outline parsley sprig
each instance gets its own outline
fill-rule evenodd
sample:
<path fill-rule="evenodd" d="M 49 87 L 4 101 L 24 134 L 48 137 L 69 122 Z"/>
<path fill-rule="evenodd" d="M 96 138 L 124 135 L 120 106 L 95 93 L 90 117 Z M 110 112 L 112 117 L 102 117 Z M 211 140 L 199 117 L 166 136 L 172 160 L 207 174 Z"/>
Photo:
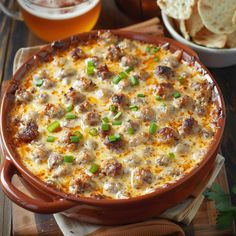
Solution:
<path fill-rule="evenodd" d="M 206 189 L 205 193 L 204 191 L 204 196 L 208 199 L 214 201 L 218 213 L 217 215 L 216 224 L 216 228 L 220 230 L 231 228 L 233 224 L 236 219 L 236 206 L 232 205 L 229 194 L 226 193 L 217 183 L 213 184 L 211 188 Z M 232 189 L 232 193 L 236 194 L 236 187 L 235 185 Z"/>

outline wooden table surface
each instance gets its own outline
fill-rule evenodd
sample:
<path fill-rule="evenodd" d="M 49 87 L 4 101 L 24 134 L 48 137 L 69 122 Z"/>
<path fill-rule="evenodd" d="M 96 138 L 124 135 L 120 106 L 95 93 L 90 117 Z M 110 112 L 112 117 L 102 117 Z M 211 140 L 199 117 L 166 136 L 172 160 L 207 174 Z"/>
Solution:
<path fill-rule="evenodd" d="M 227 117 L 226 126 L 221 148 L 223 154 L 226 159 L 226 171 L 230 188 L 236 181 L 236 128 L 236 65 L 227 68 L 219 69 L 209 69 L 215 77 L 221 88 L 225 99 Z M 0 81 L 11 79 L 13 60 L 16 52 L 19 48 L 37 45 L 46 43 L 39 39 L 31 32 L 28 29 L 23 22 L 19 22 L 9 19 L 0 12 Z M 135 23 L 135 21 L 130 19 L 118 10 L 113 0 L 103 0 L 103 5 L 100 18 L 96 28 L 118 28 Z M 0 198 L 1 202 L 5 202 L 4 209 L 0 204 L 0 226 L 5 223 L 2 216 L 3 212 L 8 210 L 8 199 L 1 199 L 2 197 L 0 192 Z M 14 0 L 5 0 L 6 3 L 14 9 Z M 231 194 L 232 202 L 236 205 L 236 196 Z M 188 235 L 193 235 L 189 230 Z M 55 235 L 59 235 L 59 232 L 55 232 Z M 4 232 L 0 232 L 0 234 Z"/>

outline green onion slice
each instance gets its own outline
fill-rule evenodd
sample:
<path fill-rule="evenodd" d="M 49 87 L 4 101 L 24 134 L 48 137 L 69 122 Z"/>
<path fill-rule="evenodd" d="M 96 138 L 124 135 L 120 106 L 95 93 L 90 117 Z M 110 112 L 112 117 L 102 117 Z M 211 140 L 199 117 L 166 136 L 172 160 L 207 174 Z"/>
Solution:
<path fill-rule="evenodd" d="M 108 123 L 103 123 L 101 127 L 102 130 L 104 131 L 108 131 L 110 127 Z"/>
<path fill-rule="evenodd" d="M 87 64 L 87 74 L 89 75 L 93 75 L 94 73 L 95 66 L 93 61 L 88 61 Z"/>
<path fill-rule="evenodd" d="M 70 120 L 73 119 L 77 118 L 77 116 L 75 114 L 69 113 L 65 115 L 65 118 Z"/>
<path fill-rule="evenodd" d="M 98 171 L 99 167 L 100 166 L 95 163 L 94 163 L 90 166 L 89 171 L 92 173 L 96 173 Z"/>
<path fill-rule="evenodd" d="M 102 121 L 105 123 L 109 123 L 109 121 L 108 117 L 104 117 L 103 119 L 102 117 Z"/>
<path fill-rule="evenodd" d="M 171 159 L 174 159 L 175 158 L 175 154 L 173 152 L 169 152 L 171 153 L 168 153 L 168 157 Z"/>
<path fill-rule="evenodd" d="M 117 76 L 113 77 L 113 81 L 112 79 L 113 84 L 117 84 L 123 79 L 127 77 L 127 74 L 124 72 L 120 72 Z"/>
<path fill-rule="evenodd" d="M 38 87 L 42 86 L 44 81 L 41 79 L 35 79 L 35 85 Z"/>
<path fill-rule="evenodd" d="M 157 101 L 161 101 L 163 99 L 158 95 L 156 95 L 155 98 Z"/>
<path fill-rule="evenodd" d="M 68 163 L 72 163 L 74 160 L 74 156 L 70 155 L 66 155 L 65 157 L 64 155 L 64 162 Z"/>
<path fill-rule="evenodd" d="M 70 141 L 73 143 L 78 143 L 80 140 L 81 139 L 77 136 L 70 136 Z"/>
<path fill-rule="evenodd" d="M 155 56 L 154 59 L 155 62 L 159 62 L 159 57 Z"/>
<path fill-rule="evenodd" d="M 60 128 L 60 123 L 57 121 L 55 121 L 50 124 L 49 125 L 47 128 L 48 132 L 55 132 L 59 129 L 57 128 Z"/>
<path fill-rule="evenodd" d="M 80 138 L 79 139 L 83 138 L 83 136 L 81 132 L 80 131 L 76 131 L 72 133 Z"/>
<path fill-rule="evenodd" d="M 109 143 L 110 142 L 114 142 L 120 140 L 121 136 L 118 134 L 114 134 L 116 135 L 112 135 L 108 136 Z"/>
<path fill-rule="evenodd" d="M 130 82 L 132 86 L 138 85 L 139 83 L 139 82 L 137 78 L 138 77 L 132 76 L 130 78 Z"/>
<path fill-rule="evenodd" d="M 182 95 L 178 92 L 174 92 L 173 95 L 174 98 L 180 98 L 181 96 Z"/>
<path fill-rule="evenodd" d="M 113 125 L 117 126 L 122 124 L 122 121 L 113 121 L 112 124 Z"/>
<path fill-rule="evenodd" d="M 130 134 L 134 134 L 134 129 L 131 127 L 130 126 L 127 130 L 127 133 Z"/>
<path fill-rule="evenodd" d="M 121 117 L 122 113 L 123 112 L 118 112 L 114 117 L 115 120 Z"/>
<path fill-rule="evenodd" d="M 66 107 L 66 112 L 71 112 L 72 111 L 74 107 L 73 104 L 71 104 Z"/>
<path fill-rule="evenodd" d="M 56 137 L 52 136 L 48 136 L 46 140 L 48 142 L 54 142 L 56 139 Z"/>
<path fill-rule="evenodd" d="M 143 98 L 145 97 L 145 94 L 137 94 L 138 97 Z"/>
<path fill-rule="evenodd" d="M 98 134 L 98 130 L 96 128 L 92 128 L 89 130 L 89 134 L 93 136 L 97 136 Z"/>
<path fill-rule="evenodd" d="M 131 105 L 129 106 L 130 110 L 135 111 L 139 110 L 138 109 L 138 106 L 134 105 Z"/>
<path fill-rule="evenodd" d="M 127 73 L 131 73 L 129 72 L 133 71 L 134 68 L 132 67 L 128 67 L 125 71 Z"/>
<path fill-rule="evenodd" d="M 112 105 L 109 107 L 110 111 L 115 112 L 117 111 L 117 106 L 113 105 Z"/>
<path fill-rule="evenodd" d="M 156 123 L 154 122 L 153 121 L 150 125 L 149 130 L 149 134 L 153 135 L 154 134 L 156 133 L 157 127 Z"/>

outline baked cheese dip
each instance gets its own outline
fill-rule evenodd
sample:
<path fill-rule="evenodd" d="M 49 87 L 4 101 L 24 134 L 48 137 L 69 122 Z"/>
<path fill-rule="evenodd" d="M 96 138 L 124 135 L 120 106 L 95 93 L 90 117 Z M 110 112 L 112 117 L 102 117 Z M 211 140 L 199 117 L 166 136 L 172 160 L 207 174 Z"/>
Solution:
<path fill-rule="evenodd" d="M 41 63 L 36 67 L 28 71 L 20 83 L 14 95 L 15 100 L 10 113 L 10 131 L 18 156 L 25 167 L 42 181 L 68 194 L 85 197 L 116 199 L 130 198 L 146 194 L 174 183 L 198 166 L 204 158 L 212 143 L 217 129 L 217 121 L 219 117 L 219 111 L 214 101 L 214 87 L 207 79 L 207 74 L 200 71 L 192 64 L 182 59 L 182 51 L 171 52 L 168 43 L 161 45 L 150 44 L 118 37 L 109 32 L 98 32 L 98 36 L 76 46 L 71 46 L 59 53 L 54 54 L 50 61 Z"/>

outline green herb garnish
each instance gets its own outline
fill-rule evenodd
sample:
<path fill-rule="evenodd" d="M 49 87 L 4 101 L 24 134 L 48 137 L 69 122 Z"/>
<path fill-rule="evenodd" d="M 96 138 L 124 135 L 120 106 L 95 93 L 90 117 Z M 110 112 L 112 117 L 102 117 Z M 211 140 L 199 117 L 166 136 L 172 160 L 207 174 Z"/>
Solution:
<path fill-rule="evenodd" d="M 71 104 L 66 107 L 66 112 L 71 112 L 72 111 L 74 107 L 73 104 Z"/>
<path fill-rule="evenodd" d="M 54 142 L 56 139 L 56 137 L 52 136 L 48 136 L 46 140 L 48 142 Z"/>
<path fill-rule="evenodd" d="M 149 127 L 149 134 L 153 135 L 154 134 L 156 133 L 157 127 L 156 123 L 154 122 L 152 122 Z"/>
<path fill-rule="evenodd" d="M 92 173 L 96 173 L 98 171 L 99 167 L 96 163 L 94 163 L 90 166 L 89 171 Z"/>
<path fill-rule="evenodd" d="M 139 110 L 138 109 L 138 106 L 134 105 L 131 105 L 129 106 L 130 110 L 135 111 Z"/>
<path fill-rule="evenodd" d="M 105 123 L 109 123 L 109 121 L 108 117 L 104 117 L 103 119 L 102 117 L 102 121 Z"/>
<path fill-rule="evenodd" d="M 112 135 L 108 136 L 109 143 L 110 142 L 114 142 L 120 140 L 121 136 L 118 134 L 114 134 L 116 135 Z"/>
<path fill-rule="evenodd" d="M 108 131 L 110 127 L 108 123 L 103 123 L 101 127 L 102 130 L 104 131 Z"/>
<path fill-rule="evenodd" d="M 137 94 L 138 97 L 143 98 L 146 96 L 143 94 Z"/>
<path fill-rule="evenodd" d="M 74 156 L 70 155 L 66 155 L 65 157 L 64 155 L 64 162 L 68 163 L 72 163 L 74 160 Z"/>
<path fill-rule="evenodd" d="M 139 83 L 139 82 L 136 76 L 131 76 L 130 78 L 130 82 L 132 86 L 138 85 Z"/>
<path fill-rule="evenodd" d="M 69 113 L 65 115 L 65 118 L 70 120 L 73 119 L 77 118 L 77 116 L 75 114 Z"/>
<path fill-rule="evenodd" d="M 117 111 L 117 106 L 113 105 L 112 105 L 109 107 L 110 111 L 115 112 Z"/>
<path fill-rule="evenodd" d="M 172 152 L 168 153 L 169 160 L 170 159 L 174 159 L 175 158 L 175 154 Z"/>
<path fill-rule="evenodd" d="M 93 136 L 97 136 L 98 134 L 98 130 L 96 128 L 92 128 L 89 130 L 89 134 Z"/>
<path fill-rule="evenodd" d="M 159 57 L 155 56 L 154 59 L 155 62 L 159 62 Z"/>
<path fill-rule="evenodd" d="M 123 112 L 118 112 L 114 117 L 115 120 L 121 117 L 122 113 Z"/>
<path fill-rule="evenodd" d="M 78 139 L 82 139 L 83 137 L 82 133 L 80 131 L 76 131 L 72 133 L 80 138 Z"/>
<path fill-rule="evenodd" d="M 55 121 L 50 124 L 49 125 L 47 128 L 48 132 L 56 132 L 60 127 L 60 123 L 57 121 Z"/>
<path fill-rule="evenodd" d="M 126 73 L 130 73 L 134 68 L 132 67 L 128 67 L 125 71 Z"/>
<path fill-rule="evenodd" d="M 114 83 L 112 84 L 117 84 L 123 79 L 127 77 L 127 73 L 123 72 L 120 72 L 117 76 L 113 77 L 112 81 Z"/>
<path fill-rule="evenodd" d="M 44 81 L 41 79 L 35 79 L 35 84 L 37 87 L 41 87 L 42 86 Z"/>
<path fill-rule="evenodd" d="M 93 75 L 94 74 L 95 66 L 93 61 L 88 61 L 87 64 L 87 74 L 89 75 Z"/>
<path fill-rule="evenodd" d="M 163 99 L 158 95 L 156 95 L 155 98 L 157 101 L 161 101 Z"/>
<path fill-rule="evenodd" d="M 172 96 L 175 98 L 180 98 L 181 96 L 182 95 L 178 92 L 174 92 Z"/>
<path fill-rule="evenodd" d="M 118 126 L 122 124 L 122 121 L 114 121 L 113 120 L 112 125 Z"/>
<path fill-rule="evenodd" d="M 127 130 L 127 133 L 130 134 L 134 134 L 134 129 L 131 127 L 130 126 Z"/>
<path fill-rule="evenodd" d="M 73 143 L 78 143 L 80 140 L 81 139 L 77 136 L 70 136 L 70 141 Z"/>

